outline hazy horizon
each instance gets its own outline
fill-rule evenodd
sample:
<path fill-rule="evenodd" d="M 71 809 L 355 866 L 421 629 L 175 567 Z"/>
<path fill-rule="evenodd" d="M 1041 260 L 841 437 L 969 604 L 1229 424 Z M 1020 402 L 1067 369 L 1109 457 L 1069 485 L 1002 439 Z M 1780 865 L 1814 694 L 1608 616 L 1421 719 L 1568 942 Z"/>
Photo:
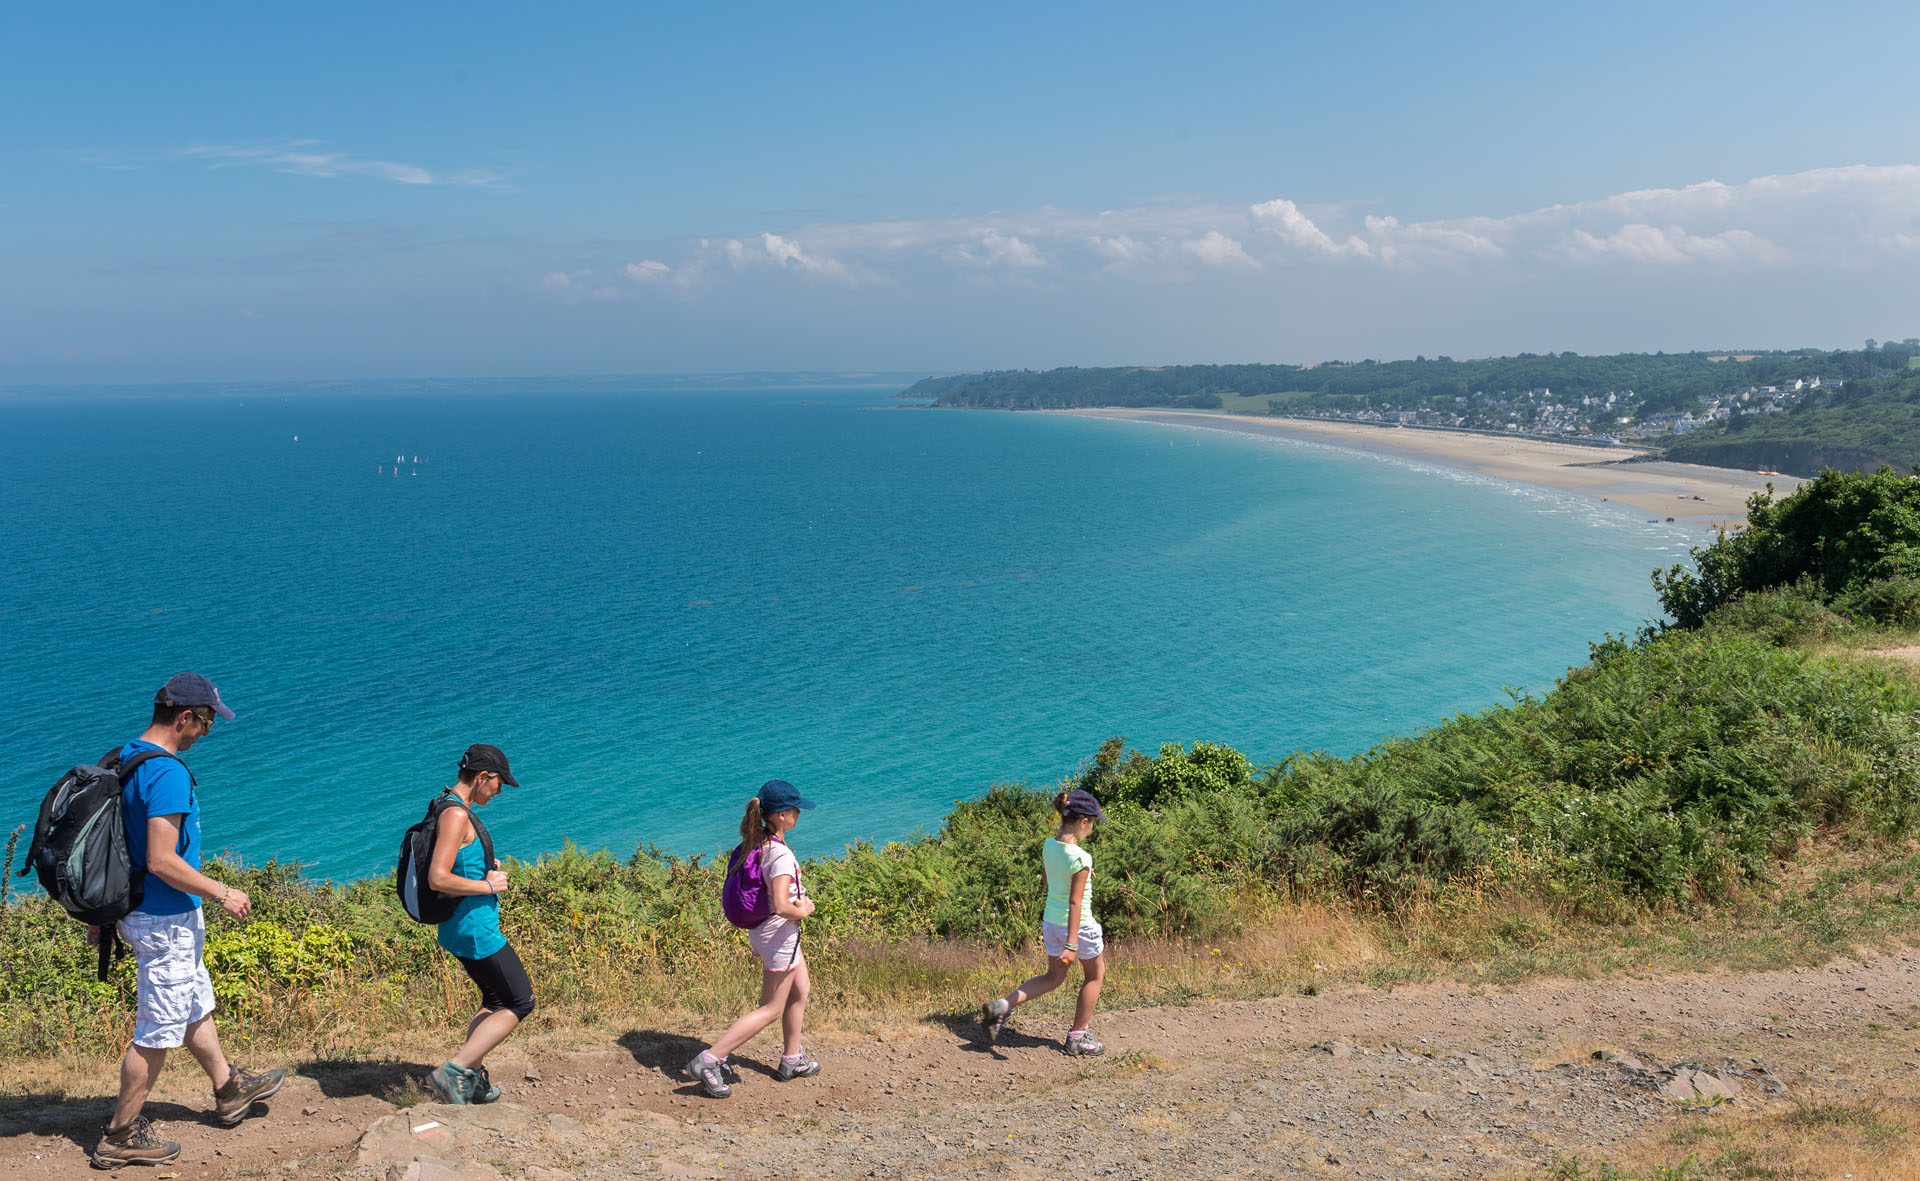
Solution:
<path fill-rule="evenodd" d="M 1883 1 L 1836 2 L 1811 21 L 1797 5 L 1711 0 L 1684 6 L 1628 0 L 1595 21 L 1585 11 L 1480 3 L 1445 9 L 1398 3 L 1329 11 L 1203 1 L 1174 13 L 1152 4 L 978 5 L 949 13 L 843 3 L 798 19 L 783 9 L 644 10 L 592 4 L 545 12 L 482 2 L 448 13 L 346 2 L 317 13 L 231 4 L 120 13 L 108 23 L 72 6 L 12 9 L 0 41 L 0 101 L 23 113 L 0 144 L 0 386 L 622 374 L 909 371 L 1550 353 L 1670 352 L 1774 342 L 1837 348 L 1920 330 L 1920 107 L 1902 51 L 1920 39 L 1920 8 Z"/>

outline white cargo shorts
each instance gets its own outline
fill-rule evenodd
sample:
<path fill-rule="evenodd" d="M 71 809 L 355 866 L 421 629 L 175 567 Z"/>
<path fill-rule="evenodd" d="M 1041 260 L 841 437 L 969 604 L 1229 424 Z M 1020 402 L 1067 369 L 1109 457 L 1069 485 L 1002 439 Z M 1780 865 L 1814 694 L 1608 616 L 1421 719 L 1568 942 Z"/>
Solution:
<path fill-rule="evenodd" d="M 1074 942 L 1076 946 L 1076 959 L 1083 960 L 1098 958 L 1104 953 L 1104 930 L 1096 920 L 1080 927 Z M 1051 958 L 1059 958 L 1068 943 L 1068 933 L 1065 925 L 1043 922 L 1041 929 L 1043 946 L 1046 954 Z"/>
<path fill-rule="evenodd" d="M 116 925 L 121 937 L 133 951 L 137 960 L 135 1046 L 154 1049 L 170 1049 L 182 1046 L 187 1027 L 211 1014 L 217 1003 L 204 961 L 205 926 L 200 907 L 186 913 L 169 915 L 129 914 Z"/>

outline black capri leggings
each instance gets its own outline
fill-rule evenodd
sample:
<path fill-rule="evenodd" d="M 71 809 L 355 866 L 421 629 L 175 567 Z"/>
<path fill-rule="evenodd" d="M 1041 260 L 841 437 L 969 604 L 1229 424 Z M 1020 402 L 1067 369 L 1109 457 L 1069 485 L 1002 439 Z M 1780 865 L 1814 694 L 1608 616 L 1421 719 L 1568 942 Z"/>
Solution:
<path fill-rule="evenodd" d="M 493 1011 L 511 1011 L 523 1020 L 534 1010 L 535 1002 L 532 986 L 523 965 L 509 943 L 490 956 L 480 959 L 456 957 L 481 993 L 481 1008 Z"/>

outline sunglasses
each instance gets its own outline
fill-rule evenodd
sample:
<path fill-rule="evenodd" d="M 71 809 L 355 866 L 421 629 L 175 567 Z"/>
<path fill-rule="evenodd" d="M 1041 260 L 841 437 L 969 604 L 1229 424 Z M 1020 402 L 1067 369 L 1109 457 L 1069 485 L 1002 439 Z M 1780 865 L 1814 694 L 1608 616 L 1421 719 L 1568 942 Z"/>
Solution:
<path fill-rule="evenodd" d="M 216 721 L 216 714 L 211 710 L 197 708 L 191 711 L 194 717 L 210 730 Z"/>

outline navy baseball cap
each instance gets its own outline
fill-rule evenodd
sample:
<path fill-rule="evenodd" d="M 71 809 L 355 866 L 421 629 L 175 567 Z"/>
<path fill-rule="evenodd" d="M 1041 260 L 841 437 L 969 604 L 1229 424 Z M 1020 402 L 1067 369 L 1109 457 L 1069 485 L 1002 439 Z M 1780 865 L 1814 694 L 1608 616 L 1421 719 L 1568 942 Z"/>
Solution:
<path fill-rule="evenodd" d="M 1104 820 L 1106 817 L 1097 799 L 1088 790 L 1076 789 L 1068 792 L 1060 814 L 1065 817 L 1089 816 Z"/>
<path fill-rule="evenodd" d="M 182 672 L 172 677 L 155 695 L 154 704 L 178 707 L 211 707 L 220 718 L 233 721 L 235 713 L 223 703 L 214 684 L 204 676 L 191 672 Z"/>
<path fill-rule="evenodd" d="M 469 747 L 460 760 L 459 771 L 476 773 L 489 772 L 498 774 L 506 785 L 518 787 L 517 781 L 511 774 L 506 756 L 499 747 L 488 744 L 474 744 Z"/>
<path fill-rule="evenodd" d="M 816 807 L 815 803 L 802 797 L 797 789 L 791 783 L 776 779 L 764 783 L 758 793 L 762 814 L 795 809 L 811 810 Z"/>

